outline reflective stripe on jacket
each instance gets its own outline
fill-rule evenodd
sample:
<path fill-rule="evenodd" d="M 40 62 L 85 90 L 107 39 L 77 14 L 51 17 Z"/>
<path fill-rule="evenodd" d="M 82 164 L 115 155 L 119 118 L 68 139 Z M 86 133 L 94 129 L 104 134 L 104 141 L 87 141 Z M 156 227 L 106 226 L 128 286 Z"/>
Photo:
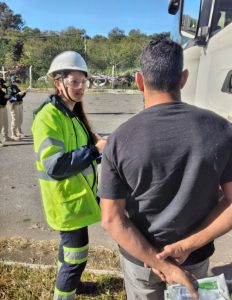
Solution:
<path fill-rule="evenodd" d="M 41 108 L 36 114 L 33 124 L 32 129 L 34 140 L 34 147 L 36 155 L 36 162 L 45 214 L 48 223 L 54 230 L 68 231 L 84 227 L 100 220 L 100 209 L 96 200 L 97 182 L 97 174 L 96 169 L 97 165 L 95 159 L 100 155 L 94 145 L 89 147 L 88 143 L 89 139 L 88 134 L 83 124 L 78 118 L 73 116 L 69 110 L 59 98 L 53 96 L 50 101 L 46 100 L 45 104 Z"/>

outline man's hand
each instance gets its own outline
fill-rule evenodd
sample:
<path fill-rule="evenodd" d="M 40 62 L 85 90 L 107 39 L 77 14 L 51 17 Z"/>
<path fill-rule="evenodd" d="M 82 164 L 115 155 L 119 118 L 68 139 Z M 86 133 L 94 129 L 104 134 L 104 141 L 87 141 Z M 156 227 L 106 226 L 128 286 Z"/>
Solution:
<path fill-rule="evenodd" d="M 153 273 L 160 277 L 160 278 L 162 281 L 166 281 L 165 275 L 159 270 L 155 268 L 152 268 Z M 145 268 L 150 268 L 145 262 L 144 265 Z"/>
<path fill-rule="evenodd" d="M 174 265 L 174 264 L 169 263 L 164 267 L 166 268 L 162 268 L 159 272 L 161 272 L 165 278 L 165 281 L 169 284 L 179 284 L 185 286 L 188 290 L 194 299 L 198 299 L 199 295 L 197 290 L 193 283 L 193 280 L 197 279 L 196 278 L 194 275 L 187 271 L 182 270 L 180 267 Z"/>
<path fill-rule="evenodd" d="M 23 96 L 26 94 L 26 91 L 20 91 L 18 94 L 18 95 Z"/>
<path fill-rule="evenodd" d="M 186 287 L 189 291 L 193 297 L 197 299 L 199 295 L 195 287 L 192 282 L 193 280 L 197 279 L 195 275 L 185 270 L 183 270 L 179 267 L 171 263 L 168 263 L 168 265 L 159 269 L 155 268 L 152 268 L 153 273 L 154 273 L 161 278 L 161 280 L 166 282 L 169 284 L 180 284 Z M 148 267 L 145 263 L 143 267 Z"/>
<path fill-rule="evenodd" d="M 152 268 L 157 275 L 156 270 L 158 270 L 158 275 L 163 280 L 170 284 L 179 284 L 183 285 L 187 288 L 194 298 L 198 298 L 198 293 L 193 284 L 188 274 L 179 267 L 170 261 L 156 258 L 157 251 L 146 239 L 141 233 L 137 227 L 126 217 L 125 212 L 125 208 L 126 200 L 122 198 L 117 200 L 111 199 L 107 199 L 101 198 L 102 226 L 112 237 L 119 245 L 129 253 Z"/>
<path fill-rule="evenodd" d="M 168 245 L 166 245 L 161 252 L 156 255 L 157 258 L 160 259 L 172 258 L 175 262 L 180 265 L 187 259 L 191 252 L 190 250 L 184 249 L 184 246 L 182 242 L 181 241 Z"/>

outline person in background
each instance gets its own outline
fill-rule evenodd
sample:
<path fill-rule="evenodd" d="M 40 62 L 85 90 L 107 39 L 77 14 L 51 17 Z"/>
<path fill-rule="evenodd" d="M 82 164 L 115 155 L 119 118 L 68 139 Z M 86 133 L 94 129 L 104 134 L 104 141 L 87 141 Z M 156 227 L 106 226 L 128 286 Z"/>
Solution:
<path fill-rule="evenodd" d="M 177 283 L 186 286 L 194 298 L 198 298 L 198 293 L 192 281 L 195 276 L 199 278 L 206 277 L 209 263 L 209 258 L 214 252 L 213 239 L 232 229 L 232 126 L 227 120 L 210 111 L 182 102 L 180 90 L 184 86 L 188 76 L 187 70 L 183 70 L 183 49 L 180 45 L 166 38 L 159 37 L 149 43 L 142 53 L 140 60 L 141 72 L 136 74 L 137 86 L 144 96 L 145 109 L 120 126 L 109 138 L 103 152 L 100 190 L 102 214 L 102 225 L 119 245 L 120 257 L 128 300 L 141 299 L 163 300 L 166 283 L 171 284 Z M 224 191 L 224 198 L 219 201 L 219 186 Z"/>
<path fill-rule="evenodd" d="M 8 118 L 6 105 L 9 98 L 9 97 L 4 90 L 6 89 L 5 80 L 2 78 L 0 78 L 0 131 L 2 134 L 3 139 L 2 140 L 0 143 L 0 147 L 2 147 L 6 141 L 9 141 L 10 139 L 6 133 L 8 132 Z"/>
<path fill-rule="evenodd" d="M 32 128 L 34 147 L 37 159 L 37 166 L 44 208 L 48 224 L 54 229 L 59 231 L 61 238 L 58 257 L 59 267 L 54 294 L 54 299 L 65 300 L 73 300 L 76 293 L 89 292 L 94 288 L 88 283 L 83 283 L 80 279 L 87 263 L 89 243 L 88 238 L 88 226 L 101 220 L 99 204 L 96 198 L 98 180 L 97 175 L 97 161 L 101 156 L 106 140 L 93 133 L 83 109 L 83 98 L 89 73 L 85 61 L 79 53 L 72 51 L 66 51 L 53 58 L 48 74 L 53 80 L 56 92 L 48 98 L 35 113 L 35 117 Z"/>
<path fill-rule="evenodd" d="M 12 76 L 11 79 L 11 83 L 7 88 L 7 94 L 10 96 L 9 101 L 9 109 L 11 116 L 11 138 L 16 141 L 20 139 L 25 137 L 25 135 L 22 131 L 23 115 L 23 99 L 26 95 L 26 91 L 21 91 L 18 85 L 21 83 L 17 76 Z"/>

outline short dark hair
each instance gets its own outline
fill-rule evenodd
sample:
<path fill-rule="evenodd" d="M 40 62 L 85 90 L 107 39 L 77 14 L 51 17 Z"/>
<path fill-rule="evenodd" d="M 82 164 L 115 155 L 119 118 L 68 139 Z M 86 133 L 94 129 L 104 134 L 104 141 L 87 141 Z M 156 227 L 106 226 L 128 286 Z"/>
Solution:
<path fill-rule="evenodd" d="M 145 85 L 152 90 L 157 90 L 167 92 L 174 92 L 179 91 L 180 85 L 181 76 L 183 69 L 183 51 L 181 46 L 177 43 L 163 36 L 160 36 L 150 42 L 143 51 L 140 58 L 140 66 Z"/>

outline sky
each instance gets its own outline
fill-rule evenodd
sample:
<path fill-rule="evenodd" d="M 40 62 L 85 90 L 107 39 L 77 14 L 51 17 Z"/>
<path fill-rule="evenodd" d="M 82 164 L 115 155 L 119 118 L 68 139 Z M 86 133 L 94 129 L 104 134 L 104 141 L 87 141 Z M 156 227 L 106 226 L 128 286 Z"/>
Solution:
<path fill-rule="evenodd" d="M 85 29 L 87 35 L 92 36 L 99 34 L 106 36 L 115 26 L 125 31 L 125 35 L 132 29 L 139 29 L 142 33 L 149 34 L 172 31 L 175 22 L 173 16 L 169 15 L 167 9 L 169 0 L 112 0 L 114 1 L 106 0 L 26 0 L 3 0 L 15 14 L 21 14 L 26 26 L 33 28 L 38 28 L 42 31 L 48 30 L 57 31 L 61 31 L 66 29 L 71 26 L 81 29 Z"/>

